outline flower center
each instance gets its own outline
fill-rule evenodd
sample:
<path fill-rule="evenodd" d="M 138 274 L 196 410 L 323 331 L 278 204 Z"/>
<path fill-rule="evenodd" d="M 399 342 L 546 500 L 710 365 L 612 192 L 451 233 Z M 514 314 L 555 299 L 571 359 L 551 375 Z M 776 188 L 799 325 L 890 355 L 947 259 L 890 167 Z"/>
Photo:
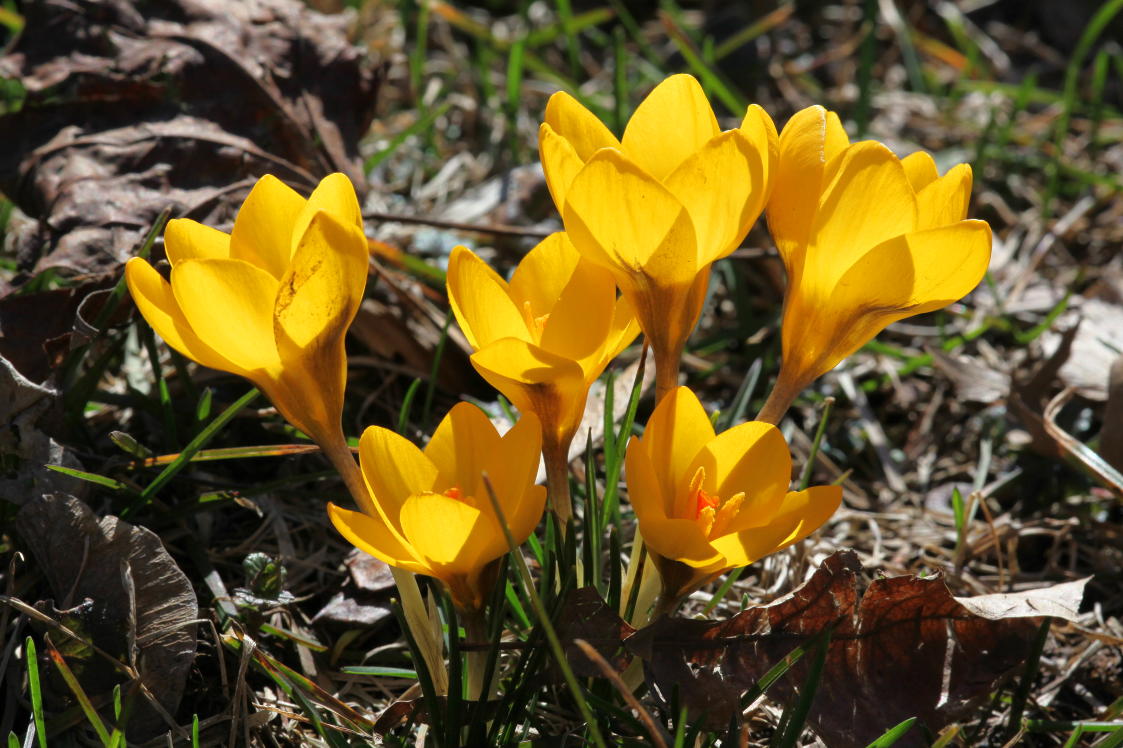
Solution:
<path fill-rule="evenodd" d="M 688 490 L 688 506 L 692 508 L 694 513 L 693 519 L 697 522 L 706 538 L 712 540 L 728 533 L 731 524 L 738 514 L 745 497 L 744 492 L 740 492 L 723 501 L 720 496 L 707 492 L 703 487 L 705 479 L 705 470 L 700 465 L 692 478 Z"/>

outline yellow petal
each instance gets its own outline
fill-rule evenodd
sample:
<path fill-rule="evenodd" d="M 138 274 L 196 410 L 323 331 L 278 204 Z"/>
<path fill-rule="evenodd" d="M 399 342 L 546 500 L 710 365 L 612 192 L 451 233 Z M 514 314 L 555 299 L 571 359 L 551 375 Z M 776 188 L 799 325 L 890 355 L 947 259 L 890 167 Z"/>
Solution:
<path fill-rule="evenodd" d="M 755 150 L 760 155 L 764 172 L 764 190 L 760 197 L 760 207 L 755 212 L 759 214 L 760 210 L 769 203 L 774 185 L 779 158 L 779 143 L 777 131 L 774 122 L 764 109 L 758 105 L 753 104 L 748 107 L 740 128 Z"/>
<path fill-rule="evenodd" d="M 574 179 L 584 165 L 584 161 L 579 157 L 573 145 L 553 130 L 549 124 L 544 122 L 540 125 L 538 142 L 540 159 L 549 192 L 559 213 L 563 212 L 569 189 Z"/>
<path fill-rule="evenodd" d="M 584 410 L 588 389 L 583 372 L 576 362 L 553 354 L 540 347 L 512 338 L 504 338 L 480 349 L 470 359 L 481 376 L 502 393 L 523 413 L 532 412 L 541 420 L 543 432 L 564 440 L 573 434 L 580 422 Z"/>
<path fill-rule="evenodd" d="M 705 445 L 688 472 L 699 466 L 705 469 L 708 481 L 721 499 L 726 500 L 743 491 L 745 498 L 737 515 L 727 526 L 734 530 L 767 524 L 775 514 L 791 480 L 791 459 L 787 444 L 777 428 L 769 424 L 753 421 L 740 424 L 722 433 Z"/>
<path fill-rule="evenodd" d="M 808 239 L 809 245 L 801 283 L 811 282 L 827 288 L 845 273 L 865 252 L 884 241 L 915 229 L 917 215 L 916 200 L 898 159 L 881 143 L 866 141 L 849 147 L 839 158 L 835 176 L 822 195 Z"/>
<path fill-rule="evenodd" d="M 801 294 L 794 295 L 784 311 L 784 366 L 805 369 L 810 379 L 820 376 L 862 346 L 893 321 L 941 308 L 969 293 L 982 278 L 989 263 L 991 240 L 990 228 L 985 222 L 972 220 L 934 229 L 915 232 L 888 240 L 870 251 L 845 273 L 826 300 L 805 299 Z"/>
<path fill-rule="evenodd" d="M 686 210 L 669 191 L 616 151 L 605 149 L 596 153 L 574 180 L 563 216 L 568 237 L 583 256 L 614 271 L 618 282 L 632 274 L 642 274 L 652 283 L 666 286 L 687 284 L 693 281 L 699 267 L 694 227 Z"/>
<path fill-rule="evenodd" d="M 924 151 L 917 151 L 900 160 L 910 184 L 915 192 L 919 192 L 940 177 L 935 162 L 930 154 Z"/>
<path fill-rule="evenodd" d="M 509 294 L 516 307 L 521 308 L 525 302 L 529 302 L 534 315 L 539 316 L 550 313 L 569 282 L 581 258 L 564 232 L 555 232 L 544 239 L 526 254 L 513 273 L 509 286 Z"/>
<path fill-rule="evenodd" d="M 772 194 L 767 207 L 767 218 L 770 231 L 788 270 L 790 284 L 798 279 L 811 226 L 817 209 L 818 199 L 824 188 L 823 173 L 827 159 L 827 144 L 829 139 L 832 148 L 837 148 L 840 124 L 836 130 L 837 116 L 830 118 L 833 113 L 818 105 L 804 109 L 792 116 L 779 136 L 777 161 Z"/>
<path fill-rule="evenodd" d="M 731 130 L 712 139 L 690 155 L 664 180 L 664 185 L 686 209 L 695 228 L 699 252 L 698 263 L 704 264 L 725 256 L 737 248 L 763 207 L 762 198 L 766 190 L 764 165 L 760 154 L 740 130 Z"/>
<path fill-rule="evenodd" d="M 185 261 L 172 268 L 171 286 L 186 318 L 201 340 L 244 371 L 278 366 L 280 362 L 273 336 L 273 307 L 278 288 L 278 282 L 264 270 L 238 259 L 198 259 Z"/>
<path fill-rule="evenodd" d="M 672 75 L 660 83 L 639 105 L 626 126 L 622 142 L 622 150 L 656 180 L 662 180 L 690 155 L 719 133 L 720 129 L 711 107 L 696 79 L 689 75 Z"/>
<path fill-rule="evenodd" d="M 628 498 L 641 525 L 654 520 L 667 518 L 669 508 L 673 506 L 673 500 L 669 493 L 670 487 L 664 488 L 658 478 L 647 447 L 640 438 L 633 436 L 628 444 L 625 459 L 625 474 L 628 490 Z"/>
<path fill-rule="evenodd" d="M 973 181 L 971 167 L 967 164 L 957 164 L 944 176 L 935 180 L 917 193 L 918 219 L 917 229 L 924 229 L 950 225 L 964 219 L 967 213 Z"/>
<path fill-rule="evenodd" d="M 824 162 L 829 163 L 851 144 L 836 112 L 828 111 L 825 118 L 825 133 L 823 149 Z"/>
<path fill-rule="evenodd" d="M 361 436 L 359 450 L 361 469 L 373 502 L 378 508 L 385 522 L 393 533 L 400 532 L 399 518 L 402 505 L 408 496 L 434 490 L 438 476 L 438 469 L 429 458 L 410 441 L 388 429 L 373 426 L 367 428 Z"/>
<path fill-rule="evenodd" d="M 284 275 L 276 299 L 274 313 L 279 351 L 285 360 L 310 355 L 310 348 L 336 343 L 341 339 L 359 307 L 365 290 L 368 268 L 368 255 L 364 235 L 352 224 L 339 222 L 332 214 L 321 212 L 314 215 L 302 237 L 290 266 Z"/>
<path fill-rule="evenodd" d="M 603 352 L 613 319 L 616 301 L 616 284 L 608 271 L 583 259 L 574 269 L 569 281 L 556 298 L 556 302 L 544 325 L 540 341 L 541 347 L 564 358 L 576 361 L 584 373 L 585 382 L 591 383 L 604 369 Z"/>
<path fill-rule="evenodd" d="M 707 443 L 714 439 L 714 430 L 701 403 L 689 388 L 679 387 L 664 396 L 650 417 L 642 439 L 651 461 L 657 480 L 663 488 L 663 495 L 674 504 L 666 507 L 666 516 L 681 519 L 694 517 L 696 508 L 687 489 L 693 475 L 689 471 L 699 453 Z"/>
<path fill-rule="evenodd" d="M 750 564 L 765 556 L 787 547 L 803 539 L 822 526 L 839 507 L 842 496 L 841 486 L 816 486 L 803 491 L 788 493 L 780 510 L 769 525 L 762 527 L 748 529 L 712 540 L 712 546 L 729 560 L 731 566 L 742 566 Z"/>
<path fill-rule="evenodd" d="M 633 305 L 626 297 L 621 296 L 617 298 L 614 308 L 613 318 L 603 351 L 602 367 L 605 367 L 635 340 L 640 330 Z"/>
<path fill-rule="evenodd" d="M 605 147 L 620 148 L 620 142 L 600 120 L 572 96 L 567 93 L 559 91 L 550 97 L 545 112 L 545 122 L 559 135 L 570 143 L 581 160 L 586 161 L 598 150 Z"/>
<path fill-rule="evenodd" d="M 505 539 L 493 515 L 462 501 L 437 493 L 411 495 L 402 506 L 401 519 L 404 536 L 437 576 L 452 574 L 469 574 L 479 569 L 487 562 L 502 555 L 507 547 Z"/>
<path fill-rule="evenodd" d="M 657 553 L 665 557 L 685 564 L 694 568 L 708 567 L 723 562 L 723 554 L 707 540 L 699 524 L 691 519 L 655 519 L 642 523 L 640 527 L 645 543 Z M 735 564 L 728 564 L 729 568 Z"/>
<path fill-rule="evenodd" d="M 466 494 L 473 491 L 482 473 L 488 471 L 500 446 L 500 437 L 495 427 L 480 408 L 467 402 L 460 402 L 453 407 L 438 426 L 425 449 L 425 456 L 440 471 L 433 490 L 440 492 L 454 486 Z"/>
<path fill-rule="evenodd" d="M 461 328 L 470 344 L 477 349 L 502 338 L 511 337 L 527 340 L 531 338 L 523 314 L 510 297 L 507 284 L 484 262 L 470 250 L 460 245 L 453 249 L 449 263 L 446 282 L 450 304 Z"/>
<path fill-rule="evenodd" d="M 169 221 L 165 230 L 164 241 L 165 252 L 170 263 L 174 265 L 187 259 L 228 258 L 230 254 L 230 235 L 190 219 L 177 218 Z"/>
<path fill-rule="evenodd" d="M 357 548 L 391 565 L 419 574 L 430 574 L 428 568 L 422 563 L 409 546 L 402 543 L 395 534 L 390 532 L 381 520 L 362 513 L 343 509 L 329 502 L 327 508 L 330 520 L 337 530 L 342 535 Z"/>
<path fill-rule="evenodd" d="M 489 475 L 514 541 L 518 544 L 523 543 L 537 525 L 545 509 L 546 491 L 544 486 L 536 486 L 535 482 L 540 461 L 542 442 L 541 424 L 533 413 L 523 413 L 518 422 L 501 438 L 499 449 L 492 455 Z M 476 491 L 477 498 L 483 502 L 490 501 L 479 486 Z"/>
<path fill-rule="evenodd" d="M 125 278 L 135 304 L 151 327 L 173 348 L 189 358 L 205 366 L 244 375 L 245 371 L 220 354 L 201 340 L 192 328 L 175 297 L 169 283 L 146 261 L 140 258 L 132 258 L 126 263 Z"/>
<path fill-rule="evenodd" d="M 320 212 L 328 213 L 339 223 L 345 226 L 355 226 L 364 240 L 364 250 L 366 246 L 360 207 L 354 188 L 349 178 L 341 173 L 333 173 L 323 178 L 305 203 L 294 221 L 290 242 L 290 253 L 295 256 L 303 236 L 316 214 Z"/>
<path fill-rule="evenodd" d="M 268 174 L 259 179 L 242 205 L 235 220 L 230 245 L 230 258 L 243 260 L 264 270 L 277 279 L 281 278 L 288 266 L 292 247 L 294 225 L 306 202 L 301 196 L 274 176 Z"/>

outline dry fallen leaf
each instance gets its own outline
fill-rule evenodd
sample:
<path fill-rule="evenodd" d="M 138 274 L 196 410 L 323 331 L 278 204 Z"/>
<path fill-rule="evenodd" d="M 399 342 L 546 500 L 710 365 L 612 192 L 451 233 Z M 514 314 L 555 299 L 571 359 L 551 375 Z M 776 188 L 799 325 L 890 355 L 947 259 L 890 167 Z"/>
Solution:
<path fill-rule="evenodd" d="M 654 691 L 667 699 L 677 687 L 679 700 L 717 729 L 740 717 L 740 697 L 795 647 L 806 644 L 829 627 L 834 627 L 823 674 L 812 707 L 810 723 L 827 745 L 834 747 L 863 746 L 906 718 L 918 717 L 933 733 L 968 710 L 975 700 L 988 694 L 1003 675 L 1024 663 L 1041 615 L 1073 619 L 1087 580 L 1011 595 L 992 595 L 967 599 L 953 598 L 940 576 L 876 579 L 860 591 L 861 567 L 853 551 L 839 551 L 827 559 L 804 586 L 772 604 L 750 608 L 724 622 L 663 618 L 626 640 L 627 647 L 645 660 L 645 670 Z M 785 704 L 794 698 L 806 678 L 809 656 L 805 656 L 768 692 Z M 912 731 L 897 746 L 921 745 L 919 731 Z"/>
<path fill-rule="evenodd" d="M 43 612 L 60 614 L 72 629 L 89 634 L 96 645 L 137 669 L 144 684 L 165 712 L 174 715 L 184 691 L 185 681 L 195 657 L 198 604 L 191 583 L 168 553 L 156 534 L 108 515 L 99 521 L 85 503 L 65 494 L 48 494 L 26 504 L 17 514 L 15 524 L 21 540 L 48 581 L 55 598 L 36 605 Z M 116 672 L 97 655 L 85 649 L 76 656 L 80 680 L 91 696 L 107 696 Z M 143 699 L 137 703 L 129 723 L 129 736 L 142 740 L 165 731 L 168 726 L 156 710 Z"/>
<path fill-rule="evenodd" d="M 372 119 L 379 77 L 372 63 L 345 39 L 345 17 L 323 15 L 294 0 L 250 0 L 233 4 L 218 0 L 172 0 L 144 5 L 144 15 L 129 0 L 29 0 L 20 6 L 27 23 L 16 45 L 0 61 L 0 78 L 18 78 L 26 92 L 22 105 L 0 117 L 0 190 L 40 225 L 16 246 L 20 269 L 33 274 L 52 266 L 73 273 L 112 273 L 130 255 L 163 208 L 215 225 L 227 222 L 253 180 L 268 171 L 306 191 L 325 173 L 344 170 L 362 191 L 366 189 L 356 145 Z"/>
<path fill-rule="evenodd" d="M 588 677 L 600 677 L 604 673 L 581 650 L 574 642 L 579 639 L 588 643 L 618 672 L 625 670 L 631 661 L 633 655 L 622 647 L 622 641 L 634 633 L 635 629 L 619 617 L 614 609 L 608 606 L 593 587 L 584 587 L 571 592 L 562 607 L 556 624 L 559 638 L 563 645 L 567 660 L 576 674 Z"/>

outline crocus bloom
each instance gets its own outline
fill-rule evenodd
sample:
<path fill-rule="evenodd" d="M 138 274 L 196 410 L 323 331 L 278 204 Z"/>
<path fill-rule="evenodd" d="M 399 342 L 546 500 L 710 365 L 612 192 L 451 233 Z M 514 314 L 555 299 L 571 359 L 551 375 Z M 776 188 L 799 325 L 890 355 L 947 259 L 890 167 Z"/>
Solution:
<path fill-rule="evenodd" d="M 490 499 L 483 476 L 489 480 L 515 542 L 522 543 L 534 529 L 544 510 L 545 488 L 534 484 L 541 450 L 540 425 L 533 414 L 525 414 L 502 438 L 482 411 L 470 403 L 459 403 L 448 413 L 423 451 L 393 431 L 370 426 L 360 439 L 360 464 L 375 510 L 364 514 L 328 504 L 329 516 L 339 532 L 356 547 L 396 567 L 437 578 L 447 586 L 457 607 L 474 612 L 483 607 L 494 579 L 496 565 L 492 563 L 508 551 L 507 541 Z"/>
<path fill-rule="evenodd" d="M 888 325 L 902 318 L 939 309 L 965 296 L 980 282 L 990 262 L 991 230 L 985 221 L 965 220 L 972 183 L 970 165 L 959 164 L 940 177 L 932 157 L 920 151 L 900 160 L 882 144 L 868 140 L 851 145 L 836 115 L 816 105 L 795 114 L 782 131 L 775 188 L 767 208 L 768 224 L 789 276 L 782 327 L 782 366 L 777 385 L 760 418 L 776 423 L 798 392 L 862 346 Z"/>
<path fill-rule="evenodd" d="M 743 566 L 801 540 L 822 525 L 841 504 L 840 486 L 818 486 L 790 493 L 791 460 L 786 443 L 775 425 L 747 421 L 716 436 L 710 420 L 692 390 L 679 386 L 662 399 L 649 420 L 642 437 L 633 437 L 626 453 L 626 474 L 629 496 L 644 539 L 662 577 L 664 610 L 687 593 L 731 568 Z"/>
<path fill-rule="evenodd" d="M 637 108 L 619 141 L 597 118 L 564 91 L 550 98 L 539 134 L 540 155 L 551 195 L 563 218 L 566 231 L 582 255 L 612 272 L 625 297 L 633 302 L 640 325 L 653 348 L 661 392 L 673 385 L 683 346 L 699 317 L 712 262 L 733 252 L 766 205 L 772 184 L 778 136 L 770 117 L 757 105 L 750 106 L 740 127 L 723 133 L 699 84 L 689 75 L 674 75 L 659 84 Z"/>
<path fill-rule="evenodd" d="M 542 425 L 547 467 L 566 467 L 568 447 L 583 417 L 589 387 L 608 363 L 639 334 L 630 302 L 618 297 L 611 273 L 581 258 L 563 232 L 551 234 L 525 256 L 508 283 L 466 247 L 456 247 L 451 255 L 447 277 L 450 304 L 469 343 L 477 350 L 470 359 L 481 375 L 524 413 L 535 412 Z M 550 481 L 558 489 L 569 486 L 564 474 Z M 555 506 L 562 514 L 568 520 L 568 508 Z"/>
<path fill-rule="evenodd" d="M 170 284 L 145 259 L 133 258 L 126 265 L 126 282 L 142 315 L 170 346 L 200 364 L 246 377 L 264 392 L 287 420 L 326 449 L 345 445 L 340 424 L 346 375 L 344 336 L 362 300 L 367 276 L 368 251 L 355 192 L 347 177 L 339 173 L 325 177 L 307 200 L 269 174 L 258 181 L 242 205 L 230 235 L 188 219 L 170 220 L 165 233 L 165 250 L 171 266 Z"/>

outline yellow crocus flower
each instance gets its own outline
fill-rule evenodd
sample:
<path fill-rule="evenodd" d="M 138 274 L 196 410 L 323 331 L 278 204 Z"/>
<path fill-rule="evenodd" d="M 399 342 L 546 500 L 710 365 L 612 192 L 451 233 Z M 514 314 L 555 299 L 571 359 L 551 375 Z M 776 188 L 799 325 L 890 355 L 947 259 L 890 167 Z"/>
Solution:
<path fill-rule="evenodd" d="M 749 106 L 740 128 L 722 132 L 699 83 L 690 75 L 674 75 L 661 82 L 636 109 L 620 140 L 570 95 L 560 91 L 550 98 L 539 134 L 539 150 L 548 186 L 572 242 L 582 255 L 612 272 L 623 293 L 634 304 L 638 320 L 654 351 L 659 397 L 675 385 L 681 351 L 700 314 L 712 262 L 734 251 L 766 205 L 772 186 L 777 137 L 771 118 L 758 105 Z"/>
<path fill-rule="evenodd" d="M 509 284 L 469 249 L 460 246 L 453 249 L 446 277 L 450 305 L 469 343 L 476 351 L 470 358 L 477 371 L 523 413 L 535 413 L 540 421 L 553 507 L 564 523 L 570 515 L 566 472 L 568 448 L 582 419 L 590 385 L 639 332 L 630 302 L 618 297 L 611 273 L 582 258 L 562 231 L 549 236 L 522 258 Z"/>
<path fill-rule="evenodd" d="M 788 279 L 782 327 L 782 368 L 772 394 L 758 418 L 776 424 L 799 391 L 853 353 L 893 321 L 942 308 L 966 295 L 980 282 L 989 264 L 992 232 L 985 221 L 966 219 L 973 176 L 969 164 L 958 164 L 941 177 L 930 154 L 918 151 L 900 160 L 882 144 L 870 140 L 851 145 L 836 115 L 816 105 L 794 115 L 781 132 L 775 188 L 767 208 L 768 224 L 786 268 Z"/>
<path fill-rule="evenodd" d="M 328 503 L 328 513 L 336 529 L 356 547 L 396 567 L 437 578 L 446 585 L 457 607 L 468 612 L 482 610 L 495 579 L 496 561 L 508 551 L 508 543 L 490 499 L 484 477 L 490 482 L 515 542 L 523 543 L 540 520 L 545 505 L 545 488 L 534 484 L 541 450 L 540 425 L 533 414 L 525 414 L 506 435 L 500 436 L 485 414 L 471 403 L 458 403 L 446 416 L 423 451 L 394 431 L 370 426 L 360 438 L 361 471 L 373 501 L 373 511 L 355 512 Z"/>
<path fill-rule="evenodd" d="M 125 268 L 126 281 L 136 305 L 149 324 L 173 348 L 202 365 L 244 376 L 261 389 L 286 419 L 321 445 L 351 486 L 358 473 L 343 437 L 340 423 L 346 379 L 345 334 L 362 300 L 367 277 L 368 253 L 358 201 L 348 177 L 338 173 L 325 177 L 307 200 L 269 174 L 257 181 L 237 215 L 231 235 L 186 218 L 169 221 L 165 234 L 165 252 L 171 265 L 170 284 L 145 259 L 131 258 Z"/>
<path fill-rule="evenodd" d="M 663 585 L 660 612 L 669 612 L 684 595 L 731 569 L 746 565 L 805 538 L 824 523 L 840 505 L 842 493 L 839 486 L 818 486 L 790 493 L 791 459 L 786 443 L 775 425 L 748 421 L 717 435 L 695 393 L 685 387 L 674 388 L 656 407 L 641 437 L 633 437 L 626 452 L 626 476 L 629 496 L 645 542 L 660 573 Z"/>

